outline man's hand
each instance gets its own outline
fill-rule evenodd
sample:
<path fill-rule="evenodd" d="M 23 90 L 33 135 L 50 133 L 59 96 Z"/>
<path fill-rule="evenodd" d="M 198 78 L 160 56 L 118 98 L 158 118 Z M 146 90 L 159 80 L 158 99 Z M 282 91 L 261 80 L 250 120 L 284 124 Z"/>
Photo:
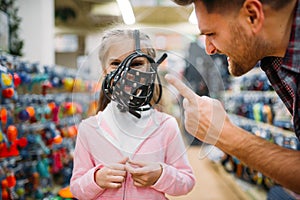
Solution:
<path fill-rule="evenodd" d="M 165 77 L 168 82 L 175 87 L 178 91 L 184 98 L 183 102 L 184 114 L 185 118 L 184 121 L 186 130 L 200 140 L 210 144 L 216 144 L 217 141 L 220 135 L 225 122 L 226 121 L 228 122 L 229 120 L 225 111 L 222 105 L 218 100 L 214 99 L 204 96 L 201 97 L 197 95 L 180 80 L 175 77 L 171 75 L 166 75 Z"/>
<path fill-rule="evenodd" d="M 158 163 L 150 163 L 133 161 L 129 161 L 127 165 L 126 164 L 126 169 L 131 175 L 134 181 L 134 185 L 138 187 L 147 187 L 155 184 L 161 175 L 163 170 L 161 165 Z"/>
<path fill-rule="evenodd" d="M 102 168 L 96 171 L 95 176 L 95 180 L 98 185 L 102 188 L 106 189 L 107 188 L 120 188 L 126 177 L 126 174 L 125 165 L 128 160 L 128 158 L 127 157 L 118 163 L 107 166 L 105 166 Z"/>

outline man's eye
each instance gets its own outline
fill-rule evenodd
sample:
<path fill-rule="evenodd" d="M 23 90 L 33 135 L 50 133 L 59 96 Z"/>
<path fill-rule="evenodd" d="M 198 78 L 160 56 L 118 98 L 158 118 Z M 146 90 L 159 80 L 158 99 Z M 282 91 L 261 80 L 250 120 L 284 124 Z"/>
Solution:
<path fill-rule="evenodd" d="M 216 34 L 212 33 L 208 33 L 206 34 L 205 35 L 205 36 L 210 37 Z"/>

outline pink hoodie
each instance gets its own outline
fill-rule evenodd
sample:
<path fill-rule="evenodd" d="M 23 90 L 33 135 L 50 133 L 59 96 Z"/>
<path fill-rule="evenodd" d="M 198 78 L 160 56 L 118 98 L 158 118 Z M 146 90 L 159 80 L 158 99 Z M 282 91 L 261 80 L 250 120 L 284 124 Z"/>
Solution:
<path fill-rule="evenodd" d="M 161 163 L 163 167 L 163 171 L 160 177 L 156 183 L 150 187 L 137 187 L 133 185 L 133 179 L 128 173 L 126 179 L 121 188 L 117 189 L 104 189 L 98 186 L 94 180 L 94 175 L 95 171 L 105 165 L 118 162 L 124 158 L 124 152 L 110 141 L 115 137 L 103 117 L 102 111 L 96 115 L 82 121 L 78 129 L 78 134 L 74 154 L 74 167 L 70 185 L 72 194 L 77 198 L 83 200 L 92 199 L 115 200 L 166 200 L 165 194 L 175 196 L 184 195 L 191 191 L 195 184 L 195 178 L 185 152 L 186 151 L 177 122 L 175 118 L 155 110 L 154 114 L 159 121 L 158 128 L 156 129 L 141 142 L 131 157 L 131 160 L 147 162 L 157 162 Z"/>

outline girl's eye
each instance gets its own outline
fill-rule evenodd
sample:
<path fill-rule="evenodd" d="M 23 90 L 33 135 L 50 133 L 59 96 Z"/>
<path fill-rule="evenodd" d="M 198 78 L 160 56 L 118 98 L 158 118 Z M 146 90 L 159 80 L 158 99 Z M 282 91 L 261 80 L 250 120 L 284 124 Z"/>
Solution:
<path fill-rule="evenodd" d="M 141 67 L 145 65 L 145 63 L 143 62 L 135 62 L 131 63 L 131 66 L 136 67 Z"/>
<path fill-rule="evenodd" d="M 209 33 L 205 34 L 205 36 L 210 37 L 216 35 L 213 33 Z"/>
<path fill-rule="evenodd" d="M 121 63 L 117 61 L 115 61 L 113 62 L 109 65 L 117 66 Z"/>

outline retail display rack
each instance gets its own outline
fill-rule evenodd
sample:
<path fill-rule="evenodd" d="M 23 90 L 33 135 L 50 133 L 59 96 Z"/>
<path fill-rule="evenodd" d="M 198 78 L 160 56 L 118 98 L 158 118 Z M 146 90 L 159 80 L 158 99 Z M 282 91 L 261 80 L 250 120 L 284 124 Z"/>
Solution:
<path fill-rule="evenodd" d="M 255 68 L 252 72 L 241 78 L 234 78 L 229 89 L 225 91 L 222 98 L 226 111 L 227 111 L 232 122 L 242 128 L 255 135 L 285 148 L 289 148 L 295 150 L 300 150 L 300 144 L 293 131 L 292 117 L 291 116 L 284 105 L 269 83 L 265 75 L 259 68 Z M 216 161 L 223 166 L 224 170 L 233 175 L 234 178 L 238 183 L 252 199 L 259 199 L 264 192 L 264 198 L 269 189 L 278 184 L 260 172 L 249 167 L 233 156 L 224 153 L 223 157 Z"/>
<path fill-rule="evenodd" d="M 81 119 L 87 116 L 88 105 L 93 100 L 88 93 L 93 91 L 95 87 L 95 83 L 84 79 L 84 77 L 76 77 L 76 71 L 60 66 L 43 66 L 37 63 L 23 62 L 21 58 L 4 53 L 0 53 L 0 79 L 1 93 L 0 116 L 1 120 L 0 133 L 0 176 L 1 186 L 0 195 L 1 199 L 73 199 L 68 187 L 72 170 L 72 157 L 77 131 L 77 126 Z"/>

